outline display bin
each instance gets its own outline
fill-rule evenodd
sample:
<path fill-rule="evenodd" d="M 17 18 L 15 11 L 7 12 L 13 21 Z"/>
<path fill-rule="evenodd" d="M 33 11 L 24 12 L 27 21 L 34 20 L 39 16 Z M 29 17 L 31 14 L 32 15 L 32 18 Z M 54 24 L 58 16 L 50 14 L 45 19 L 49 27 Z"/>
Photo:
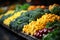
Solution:
<path fill-rule="evenodd" d="M 17 37 L 19 38 L 22 37 L 26 40 L 41 40 L 33 36 L 29 35 L 27 35 L 21 32 L 17 32 L 13 30 L 12 30 L 9 28 L 7 28 L 9 27 L 3 24 L 0 24 L 3 26 L 0 26 L 9 32 L 13 34 Z"/>

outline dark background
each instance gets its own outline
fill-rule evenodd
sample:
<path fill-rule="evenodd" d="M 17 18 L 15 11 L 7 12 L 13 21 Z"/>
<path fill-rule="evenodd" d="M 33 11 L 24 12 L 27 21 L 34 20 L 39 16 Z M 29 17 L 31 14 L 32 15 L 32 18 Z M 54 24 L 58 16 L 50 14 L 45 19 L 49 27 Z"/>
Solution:
<path fill-rule="evenodd" d="M 54 4 L 55 3 L 60 4 L 60 0 L 33 0 L 29 3 L 32 5 L 47 5 Z M 22 4 L 27 3 L 26 0 L 0 0 L 0 6 L 4 6 L 13 4 L 18 3 Z"/>
<path fill-rule="evenodd" d="M 20 36 L 19 37 L 13 33 L 4 28 L 0 23 L 0 40 L 28 40 Z"/>

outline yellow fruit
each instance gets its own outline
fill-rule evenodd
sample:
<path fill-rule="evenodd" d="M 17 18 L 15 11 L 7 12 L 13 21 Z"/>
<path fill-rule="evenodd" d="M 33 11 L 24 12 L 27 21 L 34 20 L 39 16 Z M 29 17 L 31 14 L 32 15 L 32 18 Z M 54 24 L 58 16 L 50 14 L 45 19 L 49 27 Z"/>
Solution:
<path fill-rule="evenodd" d="M 13 10 L 8 10 L 4 15 L 12 14 L 16 11 Z"/>
<path fill-rule="evenodd" d="M 1 19 L 3 15 L 4 14 L 0 15 L 0 19 Z"/>
<path fill-rule="evenodd" d="M 53 22 L 54 20 L 58 20 L 59 21 L 60 20 L 60 16 L 53 14 L 49 13 L 51 14 L 47 14 L 46 12 L 46 14 L 41 17 L 42 18 L 37 19 L 37 21 L 33 21 L 30 23 L 26 25 L 24 25 L 24 27 L 22 31 L 27 34 L 27 33 L 33 35 L 34 35 L 34 34 L 37 30 L 41 30 L 41 29 L 45 28 L 45 27 L 48 22 Z"/>
<path fill-rule="evenodd" d="M 17 12 L 13 15 L 10 17 L 9 17 L 3 21 L 4 24 L 9 26 L 10 22 L 15 20 L 16 18 L 20 17 L 20 16 L 22 12 L 27 12 L 25 11 L 21 10 L 23 11 Z"/>

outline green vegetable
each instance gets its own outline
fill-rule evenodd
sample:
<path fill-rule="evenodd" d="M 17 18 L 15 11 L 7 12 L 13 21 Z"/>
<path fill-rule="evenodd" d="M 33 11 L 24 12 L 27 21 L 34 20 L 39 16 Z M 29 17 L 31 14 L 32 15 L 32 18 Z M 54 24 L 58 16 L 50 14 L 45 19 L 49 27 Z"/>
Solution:
<path fill-rule="evenodd" d="M 49 9 L 45 9 L 44 12 L 46 13 L 50 13 Z"/>
<path fill-rule="evenodd" d="M 48 28 L 54 26 L 60 26 L 60 21 L 55 20 L 54 22 L 49 22 L 46 24 L 46 28 Z"/>
<path fill-rule="evenodd" d="M 28 11 L 24 13 L 22 13 L 21 17 L 25 17 L 23 16 L 29 17 L 29 20 L 28 21 L 30 22 L 37 19 L 38 18 L 39 18 L 44 14 L 45 14 L 43 10 L 44 9 L 35 9 L 37 10 Z"/>
<path fill-rule="evenodd" d="M 14 21 L 10 23 L 11 28 L 14 30 L 22 30 L 23 26 L 29 23 L 34 20 L 38 20 L 36 19 L 39 18 L 44 14 L 44 11 L 42 9 L 38 9 L 33 11 L 28 11 L 24 13 L 20 14 L 22 15 Z"/>
<path fill-rule="evenodd" d="M 27 9 L 30 5 L 29 4 L 25 4 L 21 5 L 20 4 L 16 4 L 16 6 L 15 10 L 18 11 L 23 10 L 27 10 Z"/>
<path fill-rule="evenodd" d="M 1 19 L 0 18 L 0 22 L 2 22 L 9 17 L 13 15 L 15 15 L 13 14 L 17 12 L 14 12 L 14 13 L 6 15 L 3 15 Z"/>
<path fill-rule="evenodd" d="M 14 21 L 10 23 L 10 27 L 14 30 L 22 30 L 22 29 L 25 24 L 29 24 L 28 23 L 29 18 L 27 17 L 21 17 L 19 18 L 18 18 Z"/>
<path fill-rule="evenodd" d="M 49 33 L 42 38 L 42 40 L 60 40 L 60 28 L 59 26 L 57 30 L 57 28 L 52 32 Z"/>
<path fill-rule="evenodd" d="M 36 8 L 34 11 L 40 12 L 44 12 L 44 10 L 40 8 Z"/>
<path fill-rule="evenodd" d="M 57 26 L 56 27 L 54 30 L 54 31 L 48 33 L 47 35 L 43 36 L 42 40 L 60 40 L 60 21 L 55 20 L 55 21 L 51 23 L 52 22 L 47 23 L 46 28 L 52 27 L 55 26 L 53 27 Z"/>
<path fill-rule="evenodd" d="M 55 14 L 60 15 L 60 6 L 54 6 L 50 11 L 50 12 Z"/>
<path fill-rule="evenodd" d="M 21 10 L 20 7 L 21 5 L 20 4 L 16 4 L 15 12 L 16 11 L 20 11 Z"/>
<path fill-rule="evenodd" d="M 7 18 L 13 15 L 11 14 L 4 16 L 0 19 L 0 22 L 2 22 Z"/>
<path fill-rule="evenodd" d="M 31 5 L 27 4 L 24 4 L 20 6 L 20 9 L 24 10 L 28 10 L 26 9 Z"/>
<path fill-rule="evenodd" d="M 37 18 L 39 18 L 43 15 L 45 14 L 43 10 L 41 9 L 37 9 L 33 11 L 29 11 L 28 13 L 29 13 L 30 20 L 29 18 L 30 21 L 28 22 L 34 21 L 32 20 L 37 20 Z"/>
<path fill-rule="evenodd" d="M 28 11 L 24 13 L 22 13 L 20 17 L 26 17 L 24 16 L 29 17 L 29 11 Z"/>

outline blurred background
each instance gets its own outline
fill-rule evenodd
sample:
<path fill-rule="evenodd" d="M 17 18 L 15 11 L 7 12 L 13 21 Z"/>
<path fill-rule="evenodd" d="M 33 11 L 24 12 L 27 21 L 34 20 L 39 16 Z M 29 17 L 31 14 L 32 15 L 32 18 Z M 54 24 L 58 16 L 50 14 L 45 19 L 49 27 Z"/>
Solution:
<path fill-rule="evenodd" d="M 28 11 L 30 11 L 30 10 L 35 10 L 36 11 L 36 14 L 38 13 L 37 11 L 36 8 L 42 8 L 44 12 L 43 13 L 46 12 L 50 13 L 50 9 L 53 7 L 54 8 L 52 12 L 60 15 L 60 11 L 59 11 L 60 10 L 59 8 L 60 8 L 60 5 L 56 8 L 54 6 L 57 6 L 58 4 L 60 4 L 60 0 L 0 0 L 0 23 L 3 23 L 4 24 L 4 22 L 6 22 L 5 24 L 7 24 L 7 22 L 5 21 L 5 19 L 11 17 L 12 19 L 14 19 L 14 20 L 11 21 L 11 25 L 9 24 L 10 26 L 13 28 L 13 30 L 21 31 L 21 30 L 19 30 L 20 29 L 20 27 L 22 27 L 21 29 L 23 28 L 23 26 L 20 26 L 22 24 L 22 25 L 25 25 L 26 23 L 30 23 L 28 22 L 29 20 L 26 22 L 24 21 L 24 18 L 25 16 L 23 16 L 23 19 L 22 19 L 23 21 L 21 21 L 23 23 L 19 24 L 19 21 L 16 21 L 17 23 L 14 24 L 14 22 L 13 22 L 15 20 L 13 17 L 16 17 L 17 20 L 18 17 L 17 17 L 18 15 L 17 16 L 16 15 L 14 16 L 14 14 L 19 14 L 19 12 L 21 12 L 22 11 L 22 12 L 25 12 L 26 11 L 27 12 L 26 14 L 28 13 Z M 11 32 L 8 32 L 8 30 L 6 30 L 6 29 L 2 28 L 4 26 L 0 25 L 0 40 L 27 40 L 26 39 L 20 36 L 20 38 L 16 37 L 14 34 L 11 33 Z M 35 15 L 37 17 L 32 19 L 32 20 L 34 20 L 39 17 L 37 15 Z M 33 13 L 34 14 L 35 12 L 33 11 L 29 13 Z M 51 4 L 55 4 L 51 6 Z M 14 25 L 18 23 L 18 25 Z M 10 27 L 7 26 L 9 29 Z M 10 20 L 7 20 L 7 21 L 10 21 Z M 39 9 L 37 10 L 40 11 Z M 54 10 L 55 8 L 56 10 Z M 13 16 L 12 18 L 11 16 Z M 28 19 L 28 17 L 26 17 Z M 20 18 L 18 20 L 20 20 Z M 13 25 L 12 27 L 11 25 Z M 56 11 L 54 12 L 54 11 Z M 41 15 L 41 16 L 43 16 Z M 21 17 L 19 16 L 19 17 Z M 10 23 L 8 22 L 8 23 Z M 25 24 L 24 23 L 25 22 Z M 59 7 L 59 8 L 58 8 Z M 59 10 L 58 9 L 59 9 Z M 23 11 L 22 10 L 23 10 Z M 45 11 L 44 11 L 45 10 Z M 15 13 L 16 12 L 16 13 Z M 40 13 L 40 12 L 39 12 Z M 32 16 L 33 17 L 33 16 Z M 31 20 L 31 19 L 30 19 Z M 4 21 L 4 22 L 3 21 Z M 12 24 L 13 23 L 13 24 Z M 16 28 L 16 29 L 15 29 Z"/>
<path fill-rule="evenodd" d="M 17 3 L 24 4 L 24 3 L 28 3 L 32 5 L 40 5 L 38 4 L 43 5 L 49 5 L 55 3 L 60 4 L 60 0 L 0 0 L 0 6 L 5 6 Z"/>

